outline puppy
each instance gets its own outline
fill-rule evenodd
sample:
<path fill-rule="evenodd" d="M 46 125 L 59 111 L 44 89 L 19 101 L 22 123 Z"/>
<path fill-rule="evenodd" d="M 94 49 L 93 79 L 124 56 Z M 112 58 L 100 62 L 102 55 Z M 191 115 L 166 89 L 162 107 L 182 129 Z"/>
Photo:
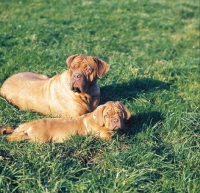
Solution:
<path fill-rule="evenodd" d="M 100 89 L 97 83 L 97 77 L 102 78 L 105 73 L 109 70 L 109 65 L 105 62 L 97 58 L 91 56 L 83 55 L 76 54 L 67 58 L 66 62 L 68 66 L 68 70 L 65 71 L 61 74 L 55 75 L 54 77 L 50 78 L 45 75 L 27 72 L 16 74 L 7 79 L 3 84 L 0 90 L 0 94 L 4 97 L 11 103 L 20 108 L 26 110 L 32 110 L 43 114 L 48 115 L 63 117 L 77 117 L 81 115 L 86 113 L 91 112 L 98 106 L 100 98 Z"/>
<path fill-rule="evenodd" d="M 3 134 L 14 132 L 6 137 L 8 141 L 21 140 L 35 141 L 42 142 L 57 142 L 61 143 L 72 135 L 76 134 L 83 135 L 91 134 L 98 138 L 105 139 L 110 139 L 114 131 L 124 128 L 124 120 L 128 120 L 131 116 L 131 114 L 127 107 L 123 105 L 119 102 L 114 102 L 110 101 L 102 105 L 98 106 L 93 112 L 83 115 L 77 118 L 71 118 L 66 119 L 62 118 L 46 118 L 32 121 L 21 125 L 17 128 L 11 131 L 11 128 L 5 129 L 1 129 L 1 133 L 5 133 Z"/>

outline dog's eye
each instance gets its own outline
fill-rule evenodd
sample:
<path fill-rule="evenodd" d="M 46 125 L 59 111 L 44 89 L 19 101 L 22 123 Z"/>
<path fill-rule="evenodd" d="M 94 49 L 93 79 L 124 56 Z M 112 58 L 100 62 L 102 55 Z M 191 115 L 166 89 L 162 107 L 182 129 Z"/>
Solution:
<path fill-rule="evenodd" d="M 105 118 L 109 118 L 111 117 L 107 114 L 106 113 Z"/>
<path fill-rule="evenodd" d="M 84 69 L 84 71 L 86 75 L 90 75 L 92 72 L 92 70 L 90 66 L 88 64 Z"/>
<path fill-rule="evenodd" d="M 74 71 L 76 68 L 73 66 L 71 66 L 70 69 L 72 71 Z"/>
<path fill-rule="evenodd" d="M 120 111 L 119 110 L 118 115 L 121 117 L 123 117 L 123 113 Z"/>

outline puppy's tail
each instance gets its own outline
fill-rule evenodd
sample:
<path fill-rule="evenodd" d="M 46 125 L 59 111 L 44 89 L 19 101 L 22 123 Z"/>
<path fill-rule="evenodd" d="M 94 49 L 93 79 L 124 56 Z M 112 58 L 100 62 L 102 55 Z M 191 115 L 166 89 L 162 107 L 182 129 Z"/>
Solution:
<path fill-rule="evenodd" d="M 0 133 L 1 135 L 5 135 L 12 134 L 14 132 L 14 128 L 10 127 L 6 127 L 8 128 L 0 128 Z"/>

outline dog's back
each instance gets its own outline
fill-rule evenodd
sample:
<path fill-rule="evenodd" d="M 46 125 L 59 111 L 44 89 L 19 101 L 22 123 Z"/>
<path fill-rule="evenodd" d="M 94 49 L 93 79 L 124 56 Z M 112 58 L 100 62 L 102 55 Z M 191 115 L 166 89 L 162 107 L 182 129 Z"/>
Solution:
<path fill-rule="evenodd" d="M 32 110 L 46 115 L 50 115 L 62 117 L 77 117 L 86 113 L 93 111 L 98 106 L 100 98 L 100 91 L 99 87 L 97 83 L 97 77 L 102 78 L 105 73 L 109 70 L 109 65 L 103 61 L 95 57 L 78 54 L 71 56 L 67 58 L 66 63 L 67 61 L 68 70 L 66 70 L 62 73 L 49 78 L 45 75 L 28 72 L 16 74 L 7 79 L 3 84 L 1 90 L 1 95 L 7 99 L 8 101 L 22 109 L 27 110 Z"/>
<path fill-rule="evenodd" d="M 38 110 L 39 107 L 39 112 L 43 111 L 46 105 L 45 97 L 43 94 L 45 91 L 45 87 L 46 81 L 47 83 L 49 79 L 47 76 L 28 72 L 23 72 L 25 73 L 19 73 L 12 76 L 7 79 L 3 84 L 1 88 L 0 93 L 6 100 L 14 105 L 15 105 L 22 109 L 26 110 L 28 109 L 35 110 L 35 106 L 36 106 Z"/>

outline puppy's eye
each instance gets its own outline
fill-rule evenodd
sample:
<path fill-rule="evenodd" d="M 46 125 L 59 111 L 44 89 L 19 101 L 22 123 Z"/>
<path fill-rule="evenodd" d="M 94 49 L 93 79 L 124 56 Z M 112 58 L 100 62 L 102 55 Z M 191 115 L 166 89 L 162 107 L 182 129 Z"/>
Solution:
<path fill-rule="evenodd" d="M 119 110 L 118 115 L 121 117 L 123 117 L 123 113 L 120 111 Z"/>

